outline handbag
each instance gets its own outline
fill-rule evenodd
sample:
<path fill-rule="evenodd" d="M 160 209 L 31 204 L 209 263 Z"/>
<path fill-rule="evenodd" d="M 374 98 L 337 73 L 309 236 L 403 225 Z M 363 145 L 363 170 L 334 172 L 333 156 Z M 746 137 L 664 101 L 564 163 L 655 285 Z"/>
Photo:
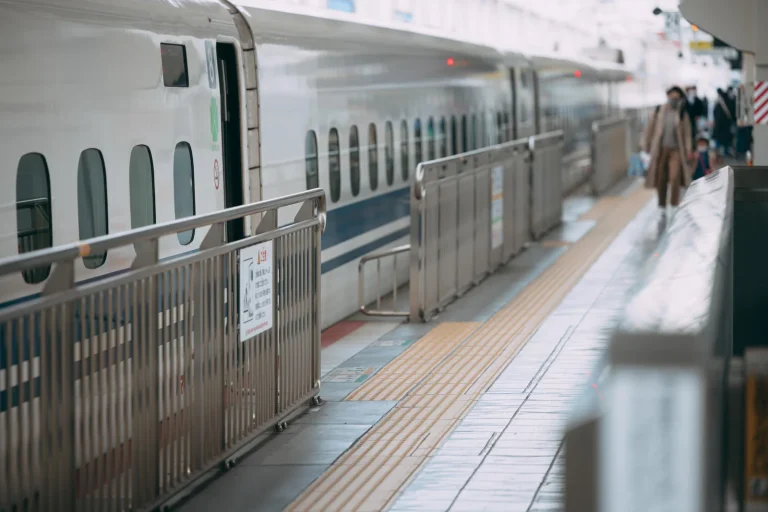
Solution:
<path fill-rule="evenodd" d="M 640 153 L 635 153 L 630 156 L 629 160 L 629 164 L 628 175 L 632 177 L 644 177 L 646 173 L 647 166 L 644 162 L 642 157 Z"/>

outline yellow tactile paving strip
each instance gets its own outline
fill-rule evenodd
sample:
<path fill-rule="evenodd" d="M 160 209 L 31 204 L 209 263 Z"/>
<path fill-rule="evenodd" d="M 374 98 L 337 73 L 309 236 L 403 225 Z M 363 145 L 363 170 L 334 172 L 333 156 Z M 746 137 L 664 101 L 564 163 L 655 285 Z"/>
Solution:
<path fill-rule="evenodd" d="M 611 211 L 619 204 L 620 204 L 623 198 L 615 196 L 603 198 L 589 210 L 580 216 L 579 220 L 598 220 L 603 217 L 606 213 Z"/>
<path fill-rule="evenodd" d="M 482 324 L 474 322 L 467 323 L 442 323 L 433 329 L 405 352 L 385 366 L 371 379 L 348 396 L 346 400 L 370 401 L 375 400 L 400 400 L 420 381 L 428 374 L 473 331 Z"/>
<path fill-rule="evenodd" d="M 541 323 L 559 304 L 613 240 L 650 198 L 651 193 L 641 189 L 618 201 L 606 198 L 595 206 L 604 212 L 598 217 L 596 226 L 505 307 L 462 342 L 451 342 L 457 348 L 440 359 L 423 379 L 419 380 L 404 399 L 342 456 L 286 510 L 296 512 L 324 511 L 329 512 L 373 512 L 383 510 L 416 470 L 451 431 L 472 405 L 503 370 Z M 398 393 L 394 379 L 382 379 L 382 384 L 373 383 L 369 389 L 378 389 L 379 396 L 392 396 Z M 471 324 L 441 324 L 431 332 L 457 329 L 455 339 L 465 335 Z M 420 341 L 399 357 L 407 357 L 408 352 L 419 349 Z M 601 208 L 601 203 L 610 201 L 614 206 Z M 433 346 L 438 342 L 422 339 Z"/>

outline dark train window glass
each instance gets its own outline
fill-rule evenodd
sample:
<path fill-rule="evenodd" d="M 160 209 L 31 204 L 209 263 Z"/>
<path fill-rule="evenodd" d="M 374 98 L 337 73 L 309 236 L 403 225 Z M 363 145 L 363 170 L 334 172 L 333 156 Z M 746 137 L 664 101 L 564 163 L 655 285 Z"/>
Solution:
<path fill-rule="evenodd" d="M 407 121 L 403 120 L 401 123 L 401 138 L 400 142 L 401 154 L 401 173 L 403 181 L 407 181 L 409 177 L 409 163 L 408 130 L 408 126 Z"/>
<path fill-rule="evenodd" d="M 489 144 L 487 132 L 486 115 L 483 111 L 480 115 L 479 132 L 479 143 L 481 147 L 487 147 Z"/>
<path fill-rule="evenodd" d="M 358 129 L 354 124 L 350 130 L 349 144 L 350 176 L 351 191 L 353 196 L 357 196 L 360 191 L 360 166 L 359 143 Z"/>
<path fill-rule="evenodd" d="M 435 132 L 434 131 L 434 121 L 432 117 L 428 118 L 427 133 L 427 156 L 428 160 L 434 160 L 436 157 Z"/>
<path fill-rule="evenodd" d="M 329 132 L 328 150 L 329 154 L 329 174 L 331 198 L 332 202 L 338 202 L 341 194 L 341 168 L 340 145 L 338 132 L 336 128 L 331 128 Z"/>
<path fill-rule="evenodd" d="M 503 113 L 504 132 L 504 136 L 506 141 L 512 140 L 511 133 L 510 135 L 509 113 L 505 110 L 504 115 Z"/>
<path fill-rule="evenodd" d="M 446 121 L 445 117 L 441 117 L 439 127 L 439 137 L 440 157 L 448 157 L 448 144 L 446 132 Z"/>
<path fill-rule="evenodd" d="M 179 142 L 175 148 L 173 166 L 175 219 L 179 219 L 195 215 L 196 208 L 195 203 L 195 189 L 193 159 L 190 145 L 186 142 Z M 194 235 L 194 230 L 188 230 L 177 234 L 178 239 L 181 245 L 187 245 L 192 242 Z"/>
<path fill-rule="evenodd" d="M 503 120 L 501 112 L 497 112 L 497 144 L 500 144 L 504 142 Z"/>
<path fill-rule="evenodd" d="M 423 161 L 422 133 L 421 123 L 419 119 L 417 119 L 414 124 L 414 154 L 415 160 L 414 164 L 417 165 Z"/>
<path fill-rule="evenodd" d="M 184 45 L 161 43 L 161 57 L 164 85 L 167 87 L 189 87 L 186 50 Z"/>
<path fill-rule="evenodd" d="M 154 172 L 151 153 L 148 147 L 144 145 L 137 145 L 131 151 L 129 166 L 129 182 L 131 225 L 133 229 L 155 224 L 156 220 Z"/>
<path fill-rule="evenodd" d="M 528 85 L 528 81 L 527 72 L 525 71 L 521 71 L 520 74 L 520 80 L 521 88 L 525 89 Z"/>
<path fill-rule="evenodd" d="M 468 135 L 467 118 L 464 114 L 461 119 L 461 137 L 462 151 L 465 152 L 469 151 L 471 149 L 468 143 Z"/>
<path fill-rule="evenodd" d="M 394 140 L 393 127 L 391 122 L 387 121 L 385 125 L 385 160 L 387 184 L 390 186 L 394 183 L 395 166 L 394 157 Z"/>
<path fill-rule="evenodd" d="M 52 244 L 52 229 L 50 179 L 46 161 L 43 155 L 38 153 L 29 153 L 22 156 L 18 163 L 16 179 L 16 214 L 18 249 L 19 254 L 50 248 Z M 50 272 L 50 265 L 21 272 L 24 280 L 27 284 L 37 284 L 46 280 Z"/>
<path fill-rule="evenodd" d="M 311 130 L 307 132 L 305 140 L 305 155 L 306 177 L 306 186 L 308 190 L 320 187 L 319 186 L 318 161 L 317 140 L 315 131 Z"/>
<path fill-rule="evenodd" d="M 78 214 L 79 236 L 81 241 L 108 234 L 108 212 L 106 175 L 102 153 L 97 149 L 90 148 L 81 153 L 78 165 L 77 187 L 78 191 Z M 95 269 L 104 264 L 107 254 L 104 252 L 83 257 L 84 265 L 90 269 Z"/>
<path fill-rule="evenodd" d="M 469 139 L 470 149 L 474 150 L 478 149 L 477 140 L 478 142 L 478 134 L 477 115 L 472 113 L 471 120 L 471 125 L 469 129 Z"/>
<path fill-rule="evenodd" d="M 368 155 L 369 185 L 371 190 L 374 191 L 378 188 L 378 156 L 377 137 L 376 124 L 370 123 L 368 131 Z"/>
<path fill-rule="evenodd" d="M 458 145 L 458 133 L 457 120 L 455 116 L 451 116 L 451 147 L 452 155 L 457 155 L 460 151 Z"/>

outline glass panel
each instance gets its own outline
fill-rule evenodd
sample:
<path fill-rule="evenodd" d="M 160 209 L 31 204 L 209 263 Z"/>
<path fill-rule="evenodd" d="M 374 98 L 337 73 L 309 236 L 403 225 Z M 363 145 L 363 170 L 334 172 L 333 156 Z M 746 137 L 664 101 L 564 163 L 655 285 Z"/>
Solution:
<path fill-rule="evenodd" d="M 341 169 L 340 148 L 339 137 L 337 129 L 332 128 L 329 133 L 329 171 L 331 198 L 332 202 L 336 202 L 340 199 L 341 189 Z"/>
<path fill-rule="evenodd" d="M 414 137 L 415 165 L 417 165 L 423 161 L 422 133 L 421 123 L 419 119 L 416 119 L 414 126 Z"/>
<path fill-rule="evenodd" d="M 310 130 L 306 135 L 305 142 L 305 153 L 306 175 L 306 186 L 308 190 L 320 187 L 319 186 L 318 164 L 317 143 L 317 139 L 314 131 Z"/>
<path fill-rule="evenodd" d="M 427 156 L 428 160 L 434 160 L 436 157 L 435 132 L 434 131 L 434 122 L 432 117 L 428 118 L 427 135 L 427 144 L 428 148 Z"/>
<path fill-rule="evenodd" d="M 439 131 L 439 137 L 440 157 L 442 158 L 448 156 L 448 143 L 446 133 L 446 121 L 445 117 L 440 118 Z"/>
<path fill-rule="evenodd" d="M 132 229 L 152 225 L 156 222 L 155 194 L 153 164 L 149 148 L 143 144 L 134 147 L 131 153 L 129 167 L 129 181 L 131 224 Z"/>
<path fill-rule="evenodd" d="M 360 165 L 359 144 L 358 129 L 354 124 L 350 131 L 350 151 L 349 155 L 350 159 L 350 175 L 351 191 L 353 196 L 357 196 L 360 191 Z"/>
<path fill-rule="evenodd" d="M 108 212 L 106 182 L 106 177 L 102 153 L 97 149 L 86 149 L 81 153 L 78 166 L 78 213 L 79 235 L 81 241 L 108 234 Z M 98 268 L 105 262 L 107 254 L 104 252 L 83 257 L 83 261 L 86 267 L 92 269 Z"/>
<path fill-rule="evenodd" d="M 401 173 L 403 181 L 407 181 L 409 177 L 409 159 L 408 136 L 408 126 L 407 121 L 403 120 L 401 123 Z"/>
<path fill-rule="evenodd" d="M 18 250 L 19 254 L 48 248 L 52 247 L 52 229 L 50 183 L 47 165 L 44 156 L 38 153 L 28 153 L 19 159 L 16 178 L 16 207 Z M 50 270 L 50 265 L 22 272 L 23 280 L 29 284 L 35 284 L 43 282 L 48 277 Z"/>
<path fill-rule="evenodd" d="M 195 215 L 195 191 L 193 165 L 193 159 L 190 145 L 185 142 L 179 142 L 176 146 L 174 156 L 173 172 L 174 178 L 174 192 L 175 214 L 176 219 L 188 217 Z M 178 233 L 178 239 L 181 245 L 187 245 L 192 242 L 194 235 L 194 230 L 189 230 L 184 232 Z"/>
<path fill-rule="evenodd" d="M 369 179 L 369 184 L 372 191 L 376 190 L 378 186 L 378 161 L 377 136 L 376 127 L 374 123 L 369 124 L 368 137 L 368 157 Z"/>
<path fill-rule="evenodd" d="M 394 183 L 395 166 L 394 161 L 394 140 L 393 127 L 391 122 L 387 121 L 385 125 L 385 160 L 387 184 L 390 186 Z"/>
<path fill-rule="evenodd" d="M 470 135 L 469 133 L 470 139 L 470 146 L 472 150 L 478 149 L 478 140 L 483 140 L 478 137 L 478 131 L 477 118 L 476 114 L 472 114 L 471 120 Z"/>
<path fill-rule="evenodd" d="M 456 155 L 460 152 L 458 136 L 457 121 L 456 117 L 452 115 L 451 120 L 451 145 L 452 155 Z"/>

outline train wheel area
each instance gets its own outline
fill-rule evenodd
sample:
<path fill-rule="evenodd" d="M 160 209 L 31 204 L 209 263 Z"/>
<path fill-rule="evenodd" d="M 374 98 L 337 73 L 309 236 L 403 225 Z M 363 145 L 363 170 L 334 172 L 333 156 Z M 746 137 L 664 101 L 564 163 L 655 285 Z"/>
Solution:
<path fill-rule="evenodd" d="M 454 303 L 427 324 L 369 321 L 357 315 L 326 330 L 323 336 L 321 394 L 325 403 L 293 421 L 284 432 L 269 435 L 261 447 L 178 509 L 191 512 L 221 507 L 230 510 L 350 511 L 407 510 L 561 510 L 564 490 L 563 430 L 565 421 L 604 351 L 613 326 L 660 235 L 657 212 L 650 193 L 635 182 L 625 181 L 597 200 L 577 195 L 564 201 L 564 223 Z"/>

